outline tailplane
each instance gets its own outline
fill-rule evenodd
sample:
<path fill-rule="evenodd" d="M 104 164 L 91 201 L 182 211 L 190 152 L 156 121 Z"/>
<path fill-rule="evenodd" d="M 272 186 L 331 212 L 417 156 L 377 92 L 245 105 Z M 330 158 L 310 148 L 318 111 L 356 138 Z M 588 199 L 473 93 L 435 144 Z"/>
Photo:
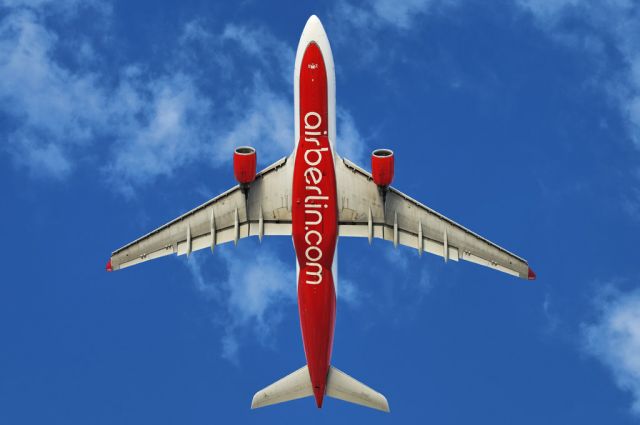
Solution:
<path fill-rule="evenodd" d="M 313 390 L 307 366 L 305 366 L 277 381 L 256 393 L 253 398 L 251 408 L 253 409 L 284 402 L 313 395 Z"/>
<path fill-rule="evenodd" d="M 331 366 L 327 376 L 326 395 L 330 397 L 357 404 L 383 411 L 390 412 L 386 397 L 334 367 Z M 306 365 L 256 393 L 253 398 L 251 408 L 253 409 L 297 399 L 314 395 L 307 365 Z"/>
<path fill-rule="evenodd" d="M 386 412 L 390 412 L 388 403 L 385 396 L 353 378 L 336 368 L 331 366 L 328 374 L 326 395 L 330 397 L 361 405 Z"/>

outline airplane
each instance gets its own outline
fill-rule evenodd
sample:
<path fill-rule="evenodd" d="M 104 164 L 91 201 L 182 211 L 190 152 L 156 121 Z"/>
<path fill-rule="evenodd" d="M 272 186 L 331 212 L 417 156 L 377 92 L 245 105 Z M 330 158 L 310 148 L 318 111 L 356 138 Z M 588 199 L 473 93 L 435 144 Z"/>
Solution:
<path fill-rule="evenodd" d="M 113 252 L 106 266 L 107 271 L 118 270 L 171 254 L 188 255 L 195 251 L 208 248 L 213 252 L 216 246 L 251 236 L 291 236 L 297 259 L 297 286 L 299 314 L 306 365 L 256 393 L 251 404 L 252 409 L 314 395 L 317 407 L 321 408 L 325 396 L 388 412 L 389 406 L 386 397 L 331 365 L 336 309 L 337 261 L 336 251 L 338 237 L 366 237 L 370 244 L 374 238 L 413 248 L 421 255 L 424 251 L 454 262 L 464 260 L 531 281 L 537 277 L 526 261 L 390 186 L 394 176 L 394 152 L 389 149 L 376 149 L 371 153 L 371 173 L 337 154 L 334 62 L 328 38 L 318 16 L 312 15 L 306 23 L 297 48 L 294 75 L 295 145 L 291 154 L 256 174 L 257 152 L 252 146 L 237 147 L 233 154 L 233 169 L 238 185 Z"/>

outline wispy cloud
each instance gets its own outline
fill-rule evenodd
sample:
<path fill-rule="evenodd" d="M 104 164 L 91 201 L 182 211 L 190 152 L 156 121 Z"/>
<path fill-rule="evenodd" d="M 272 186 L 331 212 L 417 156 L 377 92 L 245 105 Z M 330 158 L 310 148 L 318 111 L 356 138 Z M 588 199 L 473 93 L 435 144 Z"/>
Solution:
<path fill-rule="evenodd" d="M 88 46 L 75 52 L 82 65 L 75 69 L 64 65 L 54 54 L 62 43 L 61 36 L 45 26 L 44 11 L 15 7 L 0 23 L 0 111 L 12 118 L 13 129 L 9 131 L 7 148 L 17 164 L 25 167 L 34 175 L 63 179 L 71 173 L 76 164 L 89 156 L 89 148 L 97 148 L 99 141 L 107 142 L 114 141 L 105 168 L 108 183 L 122 183 L 114 186 L 130 192 L 133 185 L 143 184 L 157 176 L 170 174 L 174 169 L 195 158 L 206 131 L 204 117 L 210 115 L 210 103 L 198 91 L 193 78 L 178 72 L 159 75 L 149 79 L 149 73 L 133 64 L 118 71 L 117 84 L 111 84 L 109 75 L 86 66 L 87 58 L 95 54 L 88 38 L 83 45 Z"/>
<path fill-rule="evenodd" d="M 389 27 L 400 30 L 409 30 L 419 16 L 440 8 L 458 3 L 458 0 L 405 0 L 401 1 L 393 0 L 375 0 L 368 2 L 357 2 L 350 0 L 341 0 L 336 3 L 336 10 L 335 14 L 339 16 L 351 25 L 360 31 L 364 30 L 379 29 L 382 27 Z"/>
<path fill-rule="evenodd" d="M 220 29 L 200 19 L 187 22 L 175 45 L 166 47 L 176 51 L 169 62 L 151 69 L 145 62 L 125 63 L 107 70 L 95 65 L 104 61 L 90 34 L 73 35 L 75 49 L 65 50 L 70 60 L 63 62 L 56 52 L 69 44 L 70 36 L 47 26 L 49 14 L 65 12 L 65 19 L 79 18 L 83 11 L 91 8 L 106 20 L 112 19 L 110 9 L 97 2 L 32 2 L 12 1 L 7 6 L 8 14 L 0 20 L 0 113 L 11 118 L 12 127 L 4 130 L 8 141 L 3 148 L 17 164 L 35 176 L 65 179 L 82 163 L 100 169 L 107 186 L 130 197 L 137 188 L 150 184 L 159 178 L 172 176 L 177 170 L 198 162 L 218 167 L 228 163 L 229 154 L 234 146 L 248 144 L 257 147 L 261 161 L 269 162 L 289 153 L 293 146 L 293 131 L 291 90 L 294 49 L 263 28 L 230 23 Z M 365 143 L 352 116 L 342 107 L 338 112 L 339 147 L 344 154 L 356 161 L 362 161 Z M 99 167 L 92 163 L 95 148 L 101 150 Z"/>
<path fill-rule="evenodd" d="M 111 5 L 108 1 L 98 0 L 3 0 L 2 7 L 14 9 L 18 8 L 46 10 L 51 13 L 64 17 L 69 17 L 77 14 L 79 9 L 85 9 L 89 8 L 98 11 L 103 14 L 109 14 L 112 10 Z"/>
<path fill-rule="evenodd" d="M 640 4 L 632 0 L 601 1 L 559 0 L 513 0 L 517 11 L 526 13 L 552 38 L 573 48 L 578 49 L 593 57 L 593 85 L 603 88 L 607 96 L 617 105 L 627 127 L 629 137 L 640 149 Z M 442 13 L 454 13 L 456 7 L 464 8 L 465 2 L 458 0 L 376 0 L 369 2 L 360 2 L 356 0 L 337 0 L 331 15 L 338 42 L 358 45 L 357 58 L 366 64 L 380 53 L 377 44 L 371 41 L 377 39 L 380 34 L 390 30 L 398 32 L 418 31 L 425 26 L 424 16 Z"/>
<path fill-rule="evenodd" d="M 112 119 L 126 111 L 128 118 L 122 118 L 117 131 L 111 154 L 103 170 L 109 184 L 119 188 L 127 194 L 132 194 L 135 186 L 146 184 L 160 176 L 171 176 L 175 170 L 197 159 L 203 152 L 213 132 L 209 125 L 209 120 L 212 115 L 211 101 L 200 94 L 192 78 L 181 74 L 175 74 L 170 76 L 163 76 L 147 82 L 142 82 L 135 76 L 130 76 L 116 92 L 114 107 L 119 108 L 119 112 L 113 112 Z"/>
<path fill-rule="evenodd" d="M 338 154 L 343 156 L 363 167 L 368 167 L 368 159 L 366 155 L 367 144 L 365 138 L 360 132 L 352 115 L 345 108 L 337 107 L 337 135 L 338 140 L 336 148 Z"/>
<path fill-rule="evenodd" d="M 598 317 L 595 321 L 583 325 L 583 338 L 586 351 L 601 361 L 612 373 L 618 386 L 633 396 L 632 412 L 640 416 L 640 289 L 625 292 L 610 286 L 597 300 Z"/>
<path fill-rule="evenodd" d="M 623 210 L 631 217 L 637 220 L 640 220 L 640 188 L 632 188 L 627 195 L 623 198 L 622 205 Z"/>
<path fill-rule="evenodd" d="M 294 303 L 296 298 L 296 281 L 294 264 L 286 264 L 271 250 L 236 250 L 229 246 L 218 247 L 216 254 L 222 261 L 226 273 L 221 273 L 218 267 L 215 274 L 207 274 L 203 266 L 208 262 L 204 253 L 196 253 L 187 260 L 187 265 L 194 279 L 196 289 L 208 299 L 216 304 L 216 310 L 225 312 L 216 316 L 215 321 L 223 330 L 221 344 L 223 357 L 235 363 L 239 363 L 239 352 L 244 340 L 244 334 L 266 346 L 272 339 L 274 330 L 281 321 L 284 308 Z M 226 274 L 225 278 L 218 277 Z"/>
<path fill-rule="evenodd" d="M 629 0 L 610 1 L 544 0 L 516 0 L 517 4 L 534 18 L 536 23 L 550 35 L 559 41 L 593 56 L 596 63 L 604 64 L 603 69 L 594 68 L 594 78 L 617 103 L 627 125 L 629 136 L 640 149 L 640 7 L 637 2 Z M 620 57 L 622 61 L 622 66 L 616 66 Z M 570 25 L 571 22 L 580 22 L 580 25 Z"/>
<path fill-rule="evenodd" d="M 343 302 L 351 307 L 355 308 L 359 308 L 365 300 L 366 296 L 356 283 L 350 280 L 346 279 L 339 279 L 337 290 L 337 296 L 339 302 Z"/>
<path fill-rule="evenodd" d="M 515 0 L 518 6 L 533 18 L 534 22 L 551 37 L 561 43 L 591 58 L 592 69 L 591 86 L 601 91 L 612 106 L 618 110 L 628 138 L 636 148 L 640 150 L 640 3 L 631 0 L 603 1 L 551 0 Z M 637 196 L 640 180 L 630 180 L 630 188 L 622 196 L 621 206 L 632 218 L 637 219 L 640 208 L 640 201 Z"/>
<path fill-rule="evenodd" d="M 285 314 L 287 309 L 294 309 L 297 297 L 295 261 L 287 262 L 280 258 L 274 248 L 238 249 L 229 244 L 217 247 L 213 257 L 203 251 L 195 253 L 185 260 L 196 290 L 215 305 L 213 323 L 224 331 L 220 340 L 222 357 L 239 365 L 241 350 L 248 340 L 255 341 L 266 347 L 271 347 L 275 338 L 275 333 Z M 357 284 L 349 280 L 340 279 L 338 286 L 338 301 L 356 309 L 367 301 L 366 295 L 361 291 Z"/>
<path fill-rule="evenodd" d="M 27 7 L 21 2 L 9 3 L 8 13 L 0 22 L 0 113 L 10 117 L 12 126 L 5 134 L 8 141 L 3 148 L 19 166 L 26 168 L 32 175 L 66 179 L 79 163 L 90 162 L 96 148 L 107 152 L 101 156 L 102 173 L 108 186 L 128 195 L 159 178 L 173 175 L 176 170 L 198 161 L 217 166 L 227 163 L 232 147 L 238 143 L 257 146 L 262 160 L 271 161 L 289 152 L 293 144 L 292 102 L 282 88 L 290 84 L 293 50 L 261 28 L 228 25 L 217 32 L 210 31 L 199 21 L 188 22 L 174 47 L 178 59 L 152 70 L 143 63 L 124 64 L 113 71 L 90 65 L 102 59 L 89 36 L 73 36 L 81 40 L 80 47 L 66 52 L 73 59 L 64 63 L 56 53 L 67 42 L 66 35 L 48 27 L 46 17 L 53 12 L 49 2 L 38 2 Z M 70 1 L 65 7 L 66 14 L 80 13 L 80 6 Z M 224 90 L 209 90 L 212 79 L 224 83 Z M 243 73 L 233 72 L 243 65 L 248 67 Z M 205 75 L 200 71 L 204 66 L 212 72 Z"/>
<path fill-rule="evenodd" d="M 262 27 L 229 24 L 220 28 L 198 19 L 187 22 L 173 45 L 165 47 L 174 53 L 160 65 L 152 66 L 142 59 L 102 67 L 106 59 L 93 34 L 66 34 L 62 28 L 49 25 L 50 18 L 81 19 L 83 11 L 90 10 L 108 21 L 112 18 L 110 9 L 97 2 L 12 1 L 1 6 L 4 13 L 0 19 L 0 114 L 9 118 L 10 127 L 3 128 L 1 136 L 7 140 L 1 149 L 13 159 L 14 163 L 34 176 L 50 179 L 64 180 L 83 167 L 92 171 L 111 189 L 126 196 L 134 196 L 138 190 L 191 165 L 227 166 L 233 146 L 250 144 L 256 147 L 261 161 L 269 162 L 289 153 L 293 147 L 293 106 L 291 96 L 294 50 Z M 276 255 L 265 250 L 245 252 L 221 249 L 217 253 L 227 272 L 225 279 L 206 273 L 206 256 L 194 254 L 187 263 L 197 290 L 225 313 L 214 317 L 223 330 L 222 344 L 224 357 L 236 362 L 246 334 L 266 345 L 282 317 L 283 308 L 294 302 L 296 294 L 294 264 L 284 264 Z M 357 161 L 363 159 L 364 141 L 352 115 L 340 108 L 338 119 L 341 152 Z M 349 305 L 357 305 L 362 298 L 355 285 L 345 282 L 340 295 Z M 58 52 L 65 51 L 65 61 Z"/>
<path fill-rule="evenodd" d="M 96 130 L 105 126 L 102 120 L 96 121 L 96 117 L 105 107 L 104 102 L 105 98 L 102 89 L 96 86 L 96 76 L 90 72 L 76 74 L 57 64 L 52 58 L 52 52 L 58 40 L 57 36 L 42 26 L 35 12 L 20 8 L 7 15 L 0 23 L 0 105 L 2 112 L 13 118 L 14 130 L 8 134 L 9 144 L 4 148 L 10 151 L 17 163 L 28 167 L 32 173 L 40 175 L 52 175 L 59 178 L 66 177 L 71 170 L 73 162 L 67 154 L 88 143 L 95 135 Z"/>
<path fill-rule="evenodd" d="M 293 105 L 291 100 L 280 93 L 272 90 L 261 74 L 257 73 L 248 89 L 241 94 L 245 99 L 236 107 L 232 107 L 232 119 L 230 124 L 222 131 L 213 156 L 217 166 L 227 162 L 234 147 L 244 145 L 252 145 L 256 148 L 261 159 L 271 161 L 291 152 L 294 146 L 293 117 Z"/>
<path fill-rule="evenodd" d="M 402 323 L 408 318 L 413 318 L 423 306 L 423 302 L 432 292 L 436 286 L 436 278 L 441 265 L 441 258 L 428 254 L 418 255 L 415 249 L 402 246 L 395 248 L 387 241 L 374 240 L 374 244 L 378 244 L 383 248 L 382 259 L 387 263 L 373 276 L 367 278 L 385 287 L 384 291 L 387 295 L 384 302 L 376 301 L 376 307 L 384 309 L 396 323 Z"/>
<path fill-rule="evenodd" d="M 263 28 L 255 27 L 250 28 L 234 24 L 229 24 L 225 28 L 222 34 L 222 39 L 233 41 L 242 48 L 243 52 L 267 69 L 272 68 L 271 71 L 279 75 L 289 86 L 293 83 L 294 53 L 293 47 L 276 38 L 273 34 Z"/>

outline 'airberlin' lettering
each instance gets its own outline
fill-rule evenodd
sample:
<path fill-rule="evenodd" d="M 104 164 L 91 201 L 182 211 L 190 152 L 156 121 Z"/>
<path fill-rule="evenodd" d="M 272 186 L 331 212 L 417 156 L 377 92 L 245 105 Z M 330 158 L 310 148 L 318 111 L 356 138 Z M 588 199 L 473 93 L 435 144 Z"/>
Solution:
<path fill-rule="evenodd" d="M 323 252 L 318 246 L 322 241 L 322 234 L 317 230 L 312 229 L 313 226 L 320 226 L 323 220 L 323 211 L 328 205 L 322 201 L 327 201 L 328 197 L 322 194 L 322 190 L 319 186 L 323 177 L 321 170 L 316 167 L 323 161 L 323 153 L 328 151 L 327 147 L 319 148 L 320 142 L 316 137 L 321 135 L 321 131 L 313 131 L 320 127 L 322 120 L 321 115 L 315 112 L 308 112 L 304 118 L 305 129 L 304 134 L 306 143 L 315 144 L 315 148 L 306 149 L 304 155 L 304 161 L 306 165 L 304 172 L 305 184 L 305 191 L 310 194 L 305 197 L 304 210 L 305 233 L 304 240 L 308 246 L 305 250 L 305 272 L 306 276 L 305 283 L 310 284 L 320 284 L 322 280 L 322 265 L 318 263 L 322 258 Z"/>

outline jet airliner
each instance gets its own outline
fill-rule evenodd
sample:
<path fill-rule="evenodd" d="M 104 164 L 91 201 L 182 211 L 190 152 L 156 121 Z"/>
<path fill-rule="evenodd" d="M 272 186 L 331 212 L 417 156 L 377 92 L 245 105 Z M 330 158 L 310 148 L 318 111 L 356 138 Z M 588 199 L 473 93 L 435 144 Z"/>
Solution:
<path fill-rule="evenodd" d="M 233 154 L 233 170 L 238 184 L 227 191 L 113 252 L 106 267 L 108 271 L 118 270 L 171 254 L 188 255 L 197 250 L 209 249 L 213 252 L 216 246 L 251 236 L 291 236 L 297 259 L 297 287 L 299 314 L 306 365 L 254 394 L 251 407 L 257 408 L 313 395 L 318 409 L 326 396 L 389 412 L 389 404 L 384 396 L 331 365 L 336 308 L 337 267 L 336 258 L 337 238 L 345 237 L 377 238 L 416 249 L 420 256 L 424 252 L 443 257 L 444 261 L 468 261 L 521 278 L 531 280 L 537 277 L 526 261 L 390 186 L 394 175 L 394 153 L 389 149 L 376 149 L 371 154 L 371 173 L 337 154 L 334 62 L 328 38 L 319 19 L 314 14 L 306 23 L 297 48 L 294 73 L 295 147 L 291 154 L 256 173 L 257 150 L 248 146 L 237 147 Z"/>

